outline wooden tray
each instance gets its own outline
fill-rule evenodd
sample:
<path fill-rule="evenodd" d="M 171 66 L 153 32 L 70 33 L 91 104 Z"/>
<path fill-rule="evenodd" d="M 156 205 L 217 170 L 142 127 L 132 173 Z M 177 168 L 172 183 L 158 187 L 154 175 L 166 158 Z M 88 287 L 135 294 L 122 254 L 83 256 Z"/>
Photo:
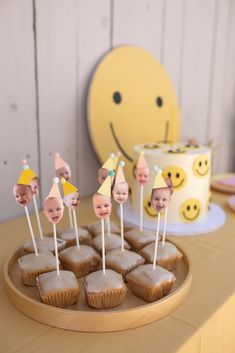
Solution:
<path fill-rule="evenodd" d="M 225 174 L 220 174 L 214 175 L 212 176 L 211 185 L 212 189 L 218 191 L 230 194 L 234 194 L 235 192 L 235 186 L 231 185 L 228 185 L 220 183 L 219 180 L 228 178 L 233 177 L 235 177 L 235 174 L 233 173 L 229 173 Z"/>
<path fill-rule="evenodd" d="M 23 253 L 22 247 L 7 258 L 4 267 L 4 277 L 7 293 L 9 298 L 16 308 L 27 316 L 42 323 L 59 328 L 77 331 L 90 332 L 103 332 L 123 330 L 138 327 L 160 319 L 174 311 L 185 301 L 190 289 L 192 278 L 192 271 L 190 262 L 184 251 L 177 246 L 183 254 L 183 258 L 178 267 L 174 273 L 176 277 L 175 283 L 170 293 L 160 300 L 152 303 L 147 303 L 133 294 L 129 289 L 125 301 L 121 306 L 107 310 L 97 310 L 89 307 L 86 302 L 83 286 L 80 279 L 80 284 L 81 292 L 79 298 L 78 303 L 67 309 L 58 308 L 47 305 L 40 302 L 38 291 L 36 287 L 27 287 L 22 284 L 19 270 L 17 260 Z"/>

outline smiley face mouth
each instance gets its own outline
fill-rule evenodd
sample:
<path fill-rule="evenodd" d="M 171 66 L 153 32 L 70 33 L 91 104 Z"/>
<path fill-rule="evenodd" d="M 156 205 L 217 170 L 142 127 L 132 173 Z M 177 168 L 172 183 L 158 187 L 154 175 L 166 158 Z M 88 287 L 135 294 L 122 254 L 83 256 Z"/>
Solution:
<path fill-rule="evenodd" d="M 190 218 L 191 217 L 186 216 L 186 214 L 183 210 L 183 215 L 186 220 L 191 221 L 196 220 L 198 218 L 200 211 L 200 210 L 199 208 L 195 216 Z"/>
<path fill-rule="evenodd" d="M 199 172 L 198 169 L 195 169 L 195 171 L 196 171 L 198 175 L 203 176 L 204 176 L 208 173 L 209 169 L 208 167 L 204 173 Z"/>
<path fill-rule="evenodd" d="M 182 179 L 180 183 L 177 185 L 173 184 L 173 188 L 177 189 L 178 187 L 179 189 L 180 185 L 181 187 L 184 182 L 184 179 Z"/>
<path fill-rule="evenodd" d="M 126 152 L 123 148 L 116 134 L 112 123 L 110 122 L 109 124 L 112 135 L 115 142 L 117 146 L 121 152 L 126 158 L 128 160 L 131 162 L 133 162 L 133 160 Z"/>

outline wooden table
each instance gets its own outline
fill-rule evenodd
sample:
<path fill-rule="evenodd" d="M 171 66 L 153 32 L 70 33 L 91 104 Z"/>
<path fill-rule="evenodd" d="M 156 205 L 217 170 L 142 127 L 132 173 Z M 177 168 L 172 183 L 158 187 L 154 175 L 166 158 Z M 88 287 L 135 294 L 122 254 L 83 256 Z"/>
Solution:
<path fill-rule="evenodd" d="M 153 352 L 166 353 L 176 352 L 185 353 L 222 353 L 235 353 L 235 338 L 234 334 L 235 318 L 235 215 L 226 205 L 226 195 L 214 193 L 213 200 L 224 208 L 227 214 L 226 224 L 220 229 L 212 233 L 192 237 L 172 238 L 177 244 L 185 249 L 193 264 L 193 282 L 191 291 L 185 303 L 175 312 L 161 320 L 145 326 L 130 330 L 107 333 L 84 333 L 68 331 L 54 328 L 38 323 L 20 313 L 9 301 L 3 286 L 3 275 L 1 270 L 0 293 L 1 310 L 0 333 L 1 351 L 5 353 L 15 352 L 20 353 L 35 352 L 52 353 L 68 352 L 90 353 L 107 352 L 118 353 L 122 352 L 149 353 Z M 1 242 L 0 253 L 1 269 L 7 256 L 24 243 L 29 238 L 26 218 L 20 218 L 0 225 L 0 236 Z M 82 201 L 79 213 L 79 225 L 84 225 L 94 221 L 93 212 L 88 211 L 91 206 L 90 198 Z M 42 228 L 48 233 L 52 228 L 46 221 Z M 66 223 L 65 218 L 61 225 L 62 229 Z"/>

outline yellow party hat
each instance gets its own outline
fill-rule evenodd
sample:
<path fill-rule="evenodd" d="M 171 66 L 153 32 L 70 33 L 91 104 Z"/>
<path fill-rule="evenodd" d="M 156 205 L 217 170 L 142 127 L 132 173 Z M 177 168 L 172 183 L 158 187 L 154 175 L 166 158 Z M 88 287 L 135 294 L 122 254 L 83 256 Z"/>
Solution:
<path fill-rule="evenodd" d="M 53 179 L 53 184 L 47 197 L 46 198 L 46 199 L 51 198 L 61 198 L 61 196 L 58 184 L 59 182 L 59 178 L 55 177 Z"/>
<path fill-rule="evenodd" d="M 64 196 L 67 196 L 68 195 L 76 192 L 79 191 L 78 188 L 77 189 L 74 185 L 67 181 L 63 178 L 62 177 L 61 181 L 63 189 Z"/>
<path fill-rule="evenodd" d="M 125 162 L 124 161 L 120 161 L 119 164 L 117 171 L 116 177 L 115 180 L 115 184 L 126 182 L 125 176 L 124 175 L 123 168 L 125 164 Z"/>
<path fill-rule="evenodd" d="M 113 165 L 113 170 L 116 170 L 118 163 L 118 161 L 121 155 L 121 153 L 119 150 L 116 154 L 115 158 L 114 156 Z"/>
<path fill-rule="evenodd" d="M 141 150 L 137 164 L 137 168 L 149 168 L 147 163 L 144 157 L 144 152 L 145 151 Z"/>
<path fill-rule="evenodd" d="M 157 172 L 154 182 L 153 189 L 163 188 L 167 188 L 168 186 L 165 181 L 163 177 L 162 176 L 162 170 L 160 168 L 156 167 L 155 168 L 155 169 Z"/>
<path fill-rule="evenodd" d="M 114 161 L 115 157 L 114 153 L 110 153 L 109 157 L 102 166 L 101 168 L 103 168 L 109 170 L 113 170 L 114 168 Z"/>
<path fill-rule="evenodd" d="M 59 153 L 55 153 L 54 158 L 54 164 L 55 170 L 57 170 L 61 168 L 62 167 L 66 167 L 68 164 L 61 158 Z"/>
<path fill-rule="evenodd" d="M 23 163 L 22 168 L 23 169 L 19 178 L 17 182 L 17 184 L 26 185 L 30 185 L 30 181 L 35 177 L 37 177 L 37 176 L 29 167 L 26 160 L 23 160 L 22 163 Z"/>
<path fill-rule="evenodd" d="M 112 179 L 113 175 L 114 177 L 114 172 L 110 170 L 108 175 L 98 190 L 97 193 L 110 197 L 111 197 L 111 193 Z"/>

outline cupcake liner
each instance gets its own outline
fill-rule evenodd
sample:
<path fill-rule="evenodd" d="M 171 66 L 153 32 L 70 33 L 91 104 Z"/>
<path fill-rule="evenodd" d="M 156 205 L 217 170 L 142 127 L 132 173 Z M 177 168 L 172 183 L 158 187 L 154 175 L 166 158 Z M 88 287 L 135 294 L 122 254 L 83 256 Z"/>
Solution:
<path fill-rule="evenodd" d="M 50 272 L 55 270 L 57 268 L 55 267 L 52 267 L 42 270 L 28 272 L 25 272 L 21 271 L 21 279 L 24 285 L 29 286 L 36 286 L 36 278 L 40 275 L 44 273 Z"/>
<path fill-rule="evenodd" d="M 38 286 L 40 297 L 42 302 L 48 305 L 65 308 L 68 307 L 77 302 L 80 291 L 79 289 L 65 289 L 62 291 L 57 291 L 51 292 L 47 295 L 43 295 L 41 291 L 39 284 Z"/>
<path fill-rule="evenodd" d="M 126 295 L 127 290 L 125 287 L 118 289 L 112 289 L 97 293 L 89 293 L 86 291 L 86 287 L 85 286 L 85 291 L 88 305 L 95 308 L 100 309 L 106 309 L 115 307 L 123 303 L 124 300 Z"/>

